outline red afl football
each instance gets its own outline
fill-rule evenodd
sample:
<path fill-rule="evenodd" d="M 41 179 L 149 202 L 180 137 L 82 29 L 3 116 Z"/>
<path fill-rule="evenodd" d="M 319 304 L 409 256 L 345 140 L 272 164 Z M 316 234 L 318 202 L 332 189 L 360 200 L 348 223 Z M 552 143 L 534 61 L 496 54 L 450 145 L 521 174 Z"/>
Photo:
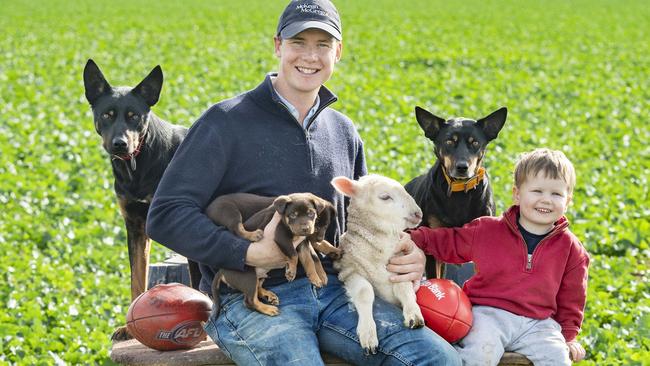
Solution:
<path fill-rule="evenodd" d="M 191 348 L 206 338 L 206 334 L 201 322 L 207 321 L 211 311 L 212 302 L 206 295 L 187 286 L 177 283 L 157 285 L 136 298 L 129 307 L 127 315 L 127 330 L 141 343 L 151 348 L 162 351 Z"/>
<path fill-rule="evenodd" d="M 465 336 L 469 332 L 473 321 L 471 304 L 468 298 L 461 288 L 452 281 L 444 279 L 430 279 L 422 282 L 420 287 L 417 292 L 417 301 L 421 309 L 426 325 L 450 343 L 456 342 Z"/>

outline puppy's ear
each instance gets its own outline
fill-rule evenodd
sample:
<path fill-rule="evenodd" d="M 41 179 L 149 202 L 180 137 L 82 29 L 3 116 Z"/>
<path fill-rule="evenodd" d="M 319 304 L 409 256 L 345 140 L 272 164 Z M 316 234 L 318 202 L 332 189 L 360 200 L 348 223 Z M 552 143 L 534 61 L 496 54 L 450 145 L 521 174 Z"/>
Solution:
<path fill-rule="evenodd" d="M 502 107 L 489 115 L 477 121 L 477 125 L 481 128 L 489 141 L 495 139 L 500 131 L 504 125 L 507 117 L 507 107 Z"/>
<path fill-rule="evenodd" d="M 327 206 L 328 202 L 318 197 L 316 197 L 312 199 L 313 203 L 318 215 L 320 215 Z"/>
<path fill-rule="evenodd" d="M 437 116 L 418 106 L 416 106 L 415 109 L 416 118 L 420 126 L 425 133 L 426 137 L 433 141 L 436 137 L 438 133 L 446 121 L 444 119 Z"/>
<path fill-rule="evenodd" d="M 150 107 L 156 104 L 159 99 L 160 93 L 162 88 L 163 80 L 163 74 L 160 65 L 157 65 L 134 89 L 133 87 L 132 93 L 139 96 L 143 98 Z"/>
<path fill-rule="evenodd" d="M 337 215 L 337 211 L 336 207 L 332 204 L 328 202 L 327 209 L 332 217 L 335 217 Z"/>
<path fill-rule="evenodd" d="M 291 197 L 285 195 L 277 197 L 274 201 L 273 205 L 276 211 L 282 215 L 285 213 L 286 207 L 291 201 Z"/>
<path fill-rule="evenodd" d="M 335 188 L 336 190 L 346 196 L 351 197 L 355 196 L 358 192 L 358 183 L 344 176 L 339 176 L 332 179 L 331 183 Z"/>
<path fill-rule="evenodd" d="M 92 107 L 99 97 L 110 92 L 112 88 L 106 80 L 96 63 L 91 59 L 89 59 L 84 68 L 83 75 L 86 99 Z"/>

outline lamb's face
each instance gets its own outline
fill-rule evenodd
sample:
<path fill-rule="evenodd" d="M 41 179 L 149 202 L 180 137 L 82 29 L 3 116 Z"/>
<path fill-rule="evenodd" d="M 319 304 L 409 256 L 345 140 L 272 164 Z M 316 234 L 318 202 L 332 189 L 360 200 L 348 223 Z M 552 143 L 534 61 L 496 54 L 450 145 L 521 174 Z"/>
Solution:
<path fill-rule="evenodd" d="M 402 225 L 399 230 L 416 227 L 420 222 L 422 218 L 422 212 L 414 200 L 398 182 L 386 177 L 375 175 L 369 175 L 361 178 L 358 182 L 358 194 L 352 197 L 353 201 L 361 208 L 366 211 L 372 212 L 375 216 L 389 222 L 393 222 Z"/>
<path fill-rule="evenodd" d="M 399 183 L 386 177 L 368 176 L 368 180 L 361 179 L 359 183 L 365 183 L 365 198 L 362 204 L 374 213 L 393 222 L 398 222 L 403 223 L 403 229 L 416 227 L 420 223 L 422 216 L 421 210 L 417 205 L 414 200 L 404 189 Z"/>

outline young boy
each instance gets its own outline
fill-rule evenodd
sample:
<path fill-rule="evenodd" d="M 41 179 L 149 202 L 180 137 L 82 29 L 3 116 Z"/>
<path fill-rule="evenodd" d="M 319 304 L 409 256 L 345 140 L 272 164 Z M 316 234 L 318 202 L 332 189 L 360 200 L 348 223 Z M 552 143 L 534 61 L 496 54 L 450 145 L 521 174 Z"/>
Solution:
<path fill-rule="evenodd" d="M 411 238 L 425 253 L 450 263 L 475 262 L 477 273 L 464 284 L 464 290 L 472 302 L 474 322 L 469 334 L 456 345 L 465 365 L 497 365 L 505 350 L 523 354 L 537 366 L 545 365 L 554 366 L 571 364 L 570 358 L 577 361 L 584 357 L 586 351 L 574 340 L 582 324 L 586 293 L 589 257 L 581 243 L 569 230 L 565 212 L 570 201 L 575 183 L 575 172 L 571 163 L 562 152 L 545 149 L 538 149 L 522 155 L 515 167 L 513 192 L 514 204 L 500 217 L 480 217 L 460 228 L 420 228 L 410 232 Z"/>

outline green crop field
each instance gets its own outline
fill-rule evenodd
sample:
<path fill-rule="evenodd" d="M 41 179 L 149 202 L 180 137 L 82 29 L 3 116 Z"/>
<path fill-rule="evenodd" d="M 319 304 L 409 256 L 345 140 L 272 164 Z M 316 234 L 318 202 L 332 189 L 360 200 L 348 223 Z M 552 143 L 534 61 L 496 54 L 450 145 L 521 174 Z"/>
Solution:
<path fill-rule="evenodd" d="M 650 127 L 650 8 L 646 0 L 540 1 L 338 0 L 344 31 L 344 56 L 328 86 L 340 96 L 334 107 L 353 118 L 365 143 L 369 170 L 406 182 L 433 164 L 432 146 L 422 134 L 414 118 L 413 107 L 418 104 L 441 116 L 481 117 L 503 105 L 509 108 L 508 120 L 498 139 L 489 146 L 485 164 L 492 180 L 499 215 L 511 202 L 511 171 L 518 154 L 542 146 L 563 150 L 575 163 L 579 183 L 568 215 L 574 231 L 592 255 L 586 316 L 580 339 L 588 350 L 584 365 L 650 365 L 649 214 Z M 155 113 L 173 123 L 190 126 L 209 105 L 254 87 L 278 65 L 272 51 L 272 35 L 285 1 L 43 1 L 0 0 L 0 309 L 0 364 L 107 364 L 112 328 L 124 323 L 130 295 L 126 235 L 113 194 L 110 163 L 93 128 L 90 109 L 84 97 L 82 71 L 88 57 L 96 61 L 112 85 L 135 85 L 156 65 L 161 64 L 166 79 Z M 169 255 L 166 249 L 156 243 L 151 251 L 154 262 Z"/>

